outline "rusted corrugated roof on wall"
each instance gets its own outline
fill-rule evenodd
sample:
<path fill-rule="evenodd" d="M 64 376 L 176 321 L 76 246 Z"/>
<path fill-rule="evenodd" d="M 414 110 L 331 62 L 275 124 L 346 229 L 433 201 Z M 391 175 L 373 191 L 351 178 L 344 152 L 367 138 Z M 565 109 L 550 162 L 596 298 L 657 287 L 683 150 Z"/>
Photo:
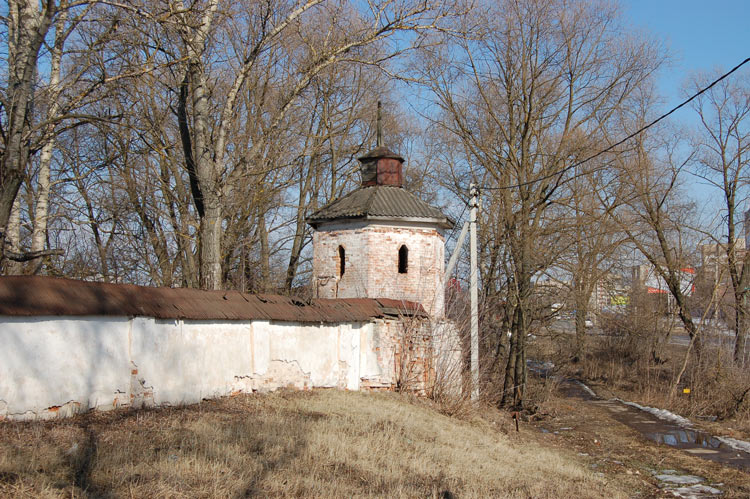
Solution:
<path fill-rule="evenodd" d="M 278 295 L 255 295 L 232 291 L 206 291 L 182 288 L 161 288 L 119 284 L 99 283 L 38 276 L 0 276 L 0 316 L 142 316 L 164 319 L 223 320 L 267 320 L 316 323 L 361 322 L 376 318 L 401 315 L 426 316 L 425 311 L 419 303 L 387 299 L 361 298 L 339 299 L 314 299 L 309 302 Z"/>

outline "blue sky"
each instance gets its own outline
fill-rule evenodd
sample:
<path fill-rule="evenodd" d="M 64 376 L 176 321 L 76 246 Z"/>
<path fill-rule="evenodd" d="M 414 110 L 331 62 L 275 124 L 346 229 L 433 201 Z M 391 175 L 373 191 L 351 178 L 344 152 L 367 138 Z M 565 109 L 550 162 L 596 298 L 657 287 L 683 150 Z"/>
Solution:
<path fill-rule="evenodd" d="M 664 99 L 663 109 L 658 109 L 659 115 L 683 101 L 687 97 L 681 90 L 687 78 L 696 72 L 712 72 L 719 69 L 723 74 L 750 56 L 750 0 L 622 0 L 622 11 L 625 22 L 648 32 L 663 42 L 671 57 L 671 62 L 662 72 L 659 79 L 659 89 Z M 689 180 L 690 194 L 697 199 L 707 220 L 713 219 L 718 207 L 718 192 L 704 182 L 694 177 Z M 672 115 L 673 122 L 690 128 L 698 126 L 696 114 L 687 106 Z M 729 78 L 750 78 L 750 62 L 739 71 Z"/>
<path fill-rule="evenodd" d="M 684 100 L 680 89 L 689 75 L 696 71 L 710 71 L 719 68 L 725 72 L 750 56 L 750 0 L 622 0 L 622 11 L 626 22 L 649 32 L 664 42 L 672 57 L 672 62 L 662 73 L 660 80 L 660 89 L 665 98 L 665 111 Z M 749 72 L 745 70 L 743 74 L 746 78 Z M 686 118 L 682 112 L 680 118 Z"/>

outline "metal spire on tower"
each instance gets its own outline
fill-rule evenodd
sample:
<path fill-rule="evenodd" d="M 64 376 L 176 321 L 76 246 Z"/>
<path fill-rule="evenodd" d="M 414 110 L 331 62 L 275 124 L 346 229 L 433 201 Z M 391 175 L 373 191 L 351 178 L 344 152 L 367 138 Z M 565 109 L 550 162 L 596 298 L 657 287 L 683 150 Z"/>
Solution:
<path fill-rule="evenodd" d="M 376 147 L 382 147 L 382 126 L 381 105 L 381 101 L 377 101 L 377 130 L 376 143 Z"/>

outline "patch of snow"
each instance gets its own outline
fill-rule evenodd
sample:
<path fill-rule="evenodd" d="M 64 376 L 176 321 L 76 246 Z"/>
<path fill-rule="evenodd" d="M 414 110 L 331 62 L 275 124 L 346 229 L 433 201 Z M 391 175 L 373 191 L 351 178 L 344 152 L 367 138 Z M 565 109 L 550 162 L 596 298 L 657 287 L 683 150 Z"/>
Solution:
<path fill-rule="evenodd" d="M 703 478 L 697 476 L 691 475 L 681 475 L 665 474 L 656 475 L 656 477 L 660 481 L 674 484 L 687 485 L 697 484 L 703 481 Z"/>
<path fill-rule="evenodd" d="M 694 485 L 689 487 L 683 487 L 672 489 L 667 489 L 673 496 L 688 499 L 693 499 L 704 498 L 713 495 L 721 495 L 722 491 L 713 487 L 702 485 Z"/>
<path fill-rule="evenodd" d="M 580 381 L 576 380 L 574 381 L 583 388 L 587 393 L 593 397 L 598 398 L 598 397 L 594 391 L 585 384 Z"/>
<path fill-rule="evenodd" d="M 745 452 L 750 453 L 750 442 L 745 441 L 736 439 L 729 437 L 716 437 L 718 440 L 736 450 L 744 451 Z"/>
<path fill-rule="evenodd" d="M 692 426 L 691 421 L 683 417 L 666 410 L 641 405 L 634 402 L 630 402 L 619 399 L 614 399 L 624 404 L 631 406 L 654 415 L 655 416 L 660 419 L 677 423 L 684 426 Z"/>
<path fill-rule="evenodd" d="M 662 474 L 666 474 L 673 475 L 677 474 L 677 471 L 672 469 L 661 470 L 661 475 Z M 652 472 L 653 475 L 657 475 L 660 474 L 659 472 Z"/>

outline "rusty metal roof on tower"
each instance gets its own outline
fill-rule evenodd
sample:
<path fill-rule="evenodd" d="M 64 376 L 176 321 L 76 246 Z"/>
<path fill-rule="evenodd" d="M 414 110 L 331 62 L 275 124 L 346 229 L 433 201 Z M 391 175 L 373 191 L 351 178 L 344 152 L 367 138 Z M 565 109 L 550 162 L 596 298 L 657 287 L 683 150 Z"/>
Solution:
<path fill-rule="evenodd" d="M 454 223 L 438 209 L 431 206 L 412 193 L 400 187 L 385 185 L 374 185 L 361 187 L 319 209 L 307 218 L 307 222 L 314 227 L 322 223 L 342 219 L 387 220 L 399 220 L 420 221 L 434 223 L 443 228 L 452 228 Z"/>
<path fill-rule="evenodd" d="M 359 157 L 358 160 L 361 161 L 378 158 L 383 158 L 396 159 L 402 162 L 405 161 L 403 157 L 384 146 L 378 146 L 365 154 Z"/>
<path fill-rule="evenodd" d="M 399 300 L 376 298 L 316 299 L 308 301 L 277 295 L 256 295 L 232 291 L 207 291 L 183 288 L 146 287 L 133 285 L 90 282 L 39 276 L 0 276 L 0 316 L 141 316 L 162 319 L 225 320 L 263 320 L 322 323 L 365 322 L 377 318 L 400 316 L 426 316 L 424 309 L 417 303 Z"/>

